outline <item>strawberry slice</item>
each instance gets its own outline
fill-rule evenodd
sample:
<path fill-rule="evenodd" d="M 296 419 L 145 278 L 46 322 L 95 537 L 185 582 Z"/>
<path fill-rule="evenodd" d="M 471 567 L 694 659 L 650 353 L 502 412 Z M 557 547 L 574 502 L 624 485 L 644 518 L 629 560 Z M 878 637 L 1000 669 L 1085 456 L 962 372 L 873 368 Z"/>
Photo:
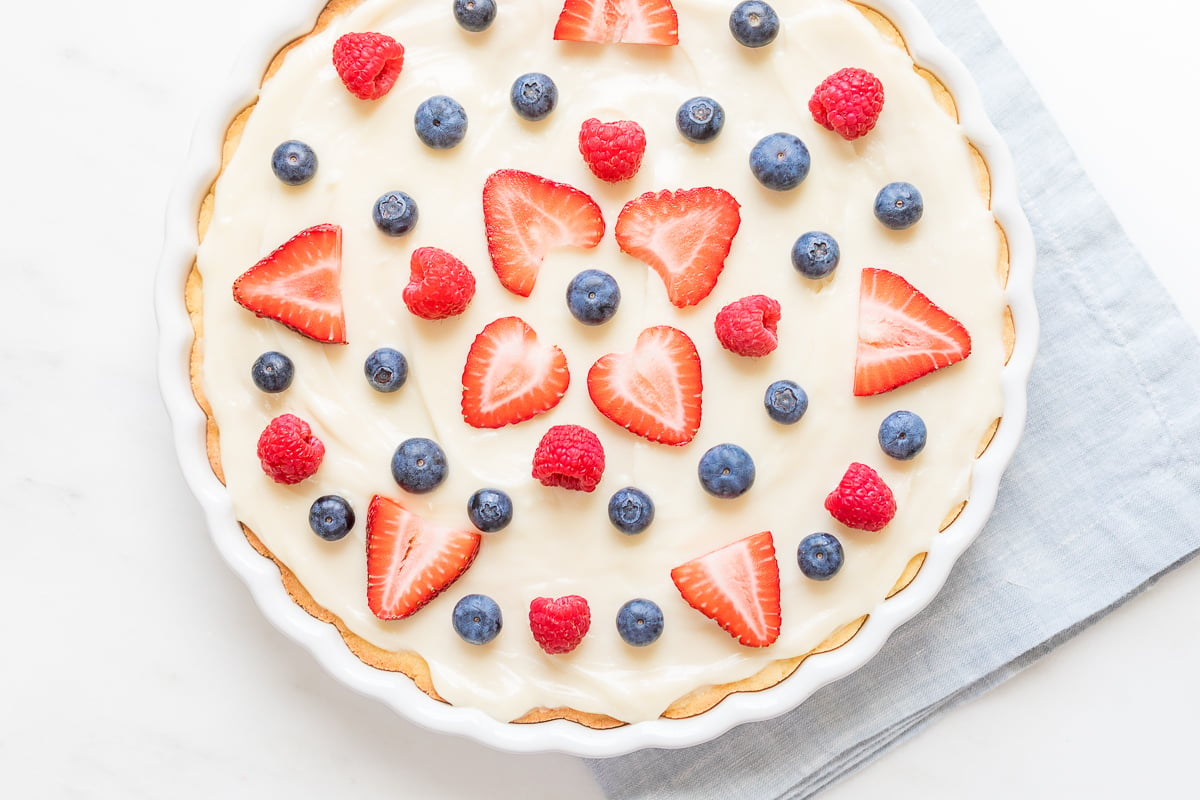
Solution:
<path fill-rule="evenodd" d="M 603 43 L 618 42 L 634 44 L 674 45 L 679 43 L 678 16 L 669 0 L 566 0 L 554 32 L 554 40 Z"/>
<path fill-rule="evenodd" d="M 469 351 L 463 375 L 462 413 L 466 423 L 477 428 L 497 428 L 527 420 L 556 406 L 566 391 L 570 378 L 565 355 L 557 346 L 540 344 L 535 331 L 520 318 L 513 316 L 498 319 L 488 324 L 475 339 Z"/>
<path fill-rule="evenodd" d="M 726 191 L 709 187 L 685 190 L 650 192 L 632 200 L 620 212 L 615 229 L 616 238 L 621 250 L 649 265 L 663 279 L 670 302 L 681 309 L 699 303 L 713 290 L 740 225 L 740 204 Z"/>
<path fill-rule="evenodd" d="M 481 534 L 441 526 L 424 519 L 390 499 L 376 494 L 369 503 L 366 530 L 367 554 L 367 596 L 369 608 L 380 619 L 401 619 L 413 614 L 444 590 L 466 571 L 477 555 L 481 541 Z"/>
<path fill-rule="evenodd" d="M 275 320 L 303 335 L 320 342 L 346 344 L 345 323 L 340 283 L 342 248 L 342 228 L 333 224 L 321 224 L 301 231 L 237 278 L 232 286 L 235 301 L 257 315 Z"/>
<path fill-rule="evenodd" d="M 971 352 L 971 337 L 961 324 L 900 276 L 888 270 L 869 268 L 862 271 L 860 292 L 857 357 L 855 365 L 854 396 L 867 396 L 885 392 L 966 358 Z"/>
<path fill-rule="evenodd" d="M 531 293 L 544 257 L 552 249 L 563 246 L 594 248 L 603 236 L 605 225 L 600 207 L 585 193 L 571 186 L 518 170 L 504 169 L 492 173 L 486 180 L 483 191 L 483 212 L 489 253 L 495 270 L 503 286 L 518 295 L 528 297 Z"/>
<path fill-rule="evenodd" d="M 692 341 L 684 332 L 669 326 L 655 326 L 641 332 L 631 353 L 606 355 L 592 365 L 587 378 L 589 395 L 598 410 L 612 421 L 633 433 L 653 441 L 671 445 L 685 445 L 693 439 L 701 421 L 701 398 L 703 385 L 700 358 Z"/>
<path fill-rule="evenodd" d="M 674 568 L 670 576 L 686 602 L 694 608 L 715 621 L 741 644 L 750 647 L 767 647 L 779 637 L 781 626 L 781 610 L 779 572 L 772 533 L 765 531 L 734 542 Z"/>

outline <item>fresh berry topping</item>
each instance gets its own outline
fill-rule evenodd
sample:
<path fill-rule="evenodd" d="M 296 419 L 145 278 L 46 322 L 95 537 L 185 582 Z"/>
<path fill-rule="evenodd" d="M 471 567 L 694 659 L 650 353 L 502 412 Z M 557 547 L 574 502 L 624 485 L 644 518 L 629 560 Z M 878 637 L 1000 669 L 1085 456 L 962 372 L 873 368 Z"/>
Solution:
<path fill-rule="evenodd" d="M 533 455 L 532 476 L 545 486 L 562 488 L 590 493 L 595 490 L 602 478 L 605 465 L 605 456 L 602 444 L 595 433 L 579 425 L 557 425 L 550 428 L 541 439 Z"/>
<path fill-rule="evenodd" d="M 663 279 L 670 302 L 680 308 L 697 304 L 709 295 L 715 286 L 740 225 L 739 203 L 727 191 L 708 187 L 646 193 L 626 204 L 620 213 L 615 228 L 616 239 L 622 251 L 647 264 Z"/>
<path fill-rule="evenodd" d="M 557 346 L 540 344 L 534 330 L 518 317 L 506 317 L 490 322 L 475 339 L 469 351 L 463 375 L 462 413 L 465 421 L 475 428 L 497 428 L 527 420 L 556 406 L 566 391 L 570 378 L 565 355 Z"/>
<path fill-rule="evenodd" d="M 289 388 L 294 379 L 294 366 L 291 359 L 279 352 L 269 351 L 259 356 L 252 366 L 251 372 L 252 380 L 261 391 L 268 393 L 280 393 Z"/>
<path fill-rule="evenodd" d="M 816 280 L 828 277 L 836 268 L 840 259 L 840 249 L 836 240 L 829 234 L 817 231 L 802 234 L 795 243 L 791 252 L 791 260 L 795 269 L 805 277 Z"/>
<path fill-rule="evenodd" d="M 390 236 L 397 237 L 405 235 L 416 225 L 418 217 L 418 208 L 412 197 L 401 191 L 393 191 L 382 195 L 376 202 L 373 208 L 373 219 L 379 230 Z"/>
<path fill-rule="evenodd" d="M 346 344 L 345 322 L 340 280 L 342 253 L 342 228 L 336 225 L 322 224 L 301 231 L 236 279 L 233 285 L 233 296 L 238 303 L 258 316 L 272 319 L 313 340 L 328 343 Z"/>
<path fill-rule="evenodd" d="M 848 527 L 872 532 L 879 531 L 889 523 L 895 515 L 897 508 L 893 493 L 876 471 L 867 465 L 856 462 L 850 465 L 836 488 L 826 498 L 824 506 L 837 521 Z"/>
<path fill-rule="evenodd" d="M 923 197 L 913 184 L 902 182 L 894 182 L 884 186 L 877 195 L 874 205 L 874 214 L 881 224 L 892 230 L 905 230 L 916 224 L 923 214 Z"/>
<path fill-rule="evenodd" d="M 844 68 L 824 79 L 816 88 L 809 102 L 808 107 L 815 121 L 827 129 L 835 132 L 847 140 L 853 140 L 866 134 L 874 128 L 884 104 L 884 92 L 882 84 L 871 72 L 857 68 Z"/>
<path fill-rule="evenodd" d="M 869 268 L 863 270 L 860 293 L 857 353 L 855 367 L 854 392 L 855 396 L 867 396 L 885 392 L 966 358 L 971 352 L 971 337 L 961 324 L 900 276 L 887 270 Z"/>
<path fill-rule="evenodd" d="M 778 347 L 777 325 L 781 318 L 781 307 L 778 301 L 764 295 L 751 295 L 726 305 L 717 314 L 714 325 L 717 337 L 724 348 L 740 356 L 753 357 L 763 357 L 774 351 Z"/>
<path fill-rule="evenodd" d="M 333 61 L 336 71 L 348 90 L 359 99 L 374 100 L 386 95 L 393 86 L 401 71 L 404 60 L 404 47 L 390 36 L 376 32 L 346 33 L 336 41 L 333 48 Z"/>
<path fill-rule="evenodd" d="M 777 13 L 770 5 L 760 0 L 746 0 L 735 7 L 729 18 L 729 26 L 734 39 L 741 45 L 752 48 L 762 47 L 774 41 L 779 31 L 780 23 Z"/>
<path fill-rule="evenodd" d="M 700 424 L 702 413 L 701 397 L 703 385 L 700 359 L 692 340 L 681 331 L 669 326 L 655 326 L 640 333 L 632 353 L 610 354 L 599 359 L 590 369 L 587 381 L 589 394 L 597 409 L 616 424 L 651 441 L 672 445 L 685 445 L 693 439 Z"/>
<path fill-rule="evenodd" d="M 522 118 L 529 121 L 539 121 L 545 118 L 555 109 L 558 99 L 558 91 L 555 82 L 546 74 L 534 72 L 521 75 L 513 83 L 510 92 L 510 102 L 515 112 Z"/>
<path fill-rule="evenodd" d="M 468 124 L 467 115 L 461 104 L 446 95 L 436 95 L 422 102 L 418 107 L 414 115 L 414 127 L 419 138 L 427 146 L 433 149 L 449 149 L 458 145 L 465 136 Z"/>
<path fill-rule="evenodd" d="M 500 632 L 503 622 L 499 605 L 491 597 L 480 594 L 472 594 L 462 597 L 455 606 L 452 615 L 452 623 L 455 631 L 467 643 L 478 645 L 486 644 L 493 640 Z"/>
<path fill-rule="evenodd" d="M 797 554 L 798 565 L 803 575 L 811 579 L 823 581 L 832 578 L 842 567 L 844 560 L 844 552 L 840 541 L 830 533 L 819 532 L 806 536 L 799 544 Z"/>
<path fill-rule="evenodd" d="M 778 638 L 781 627 L 781 610 L 779 572 L 772 533 L 765 531 L 734 542 L 676 567 L 671 572 L 672 579 L 686 603 L 715 621 L 741 644 L 750 647 L 767 647 Z"/>
<path fill-rule="evenodd" d="M 400 619 L 410 616 L 447 588 L 465 572 L 477 555 L 482 537 L 478 533 L 443 527 L 412 513 L 395 501 L 377 495 L 372 498 L 368 510 L 366 528 L 367 556 L 367 597 L 370 610 L 380 619 Z"/>
<path fill-rule="evenodd" d="M 710 448 L 701 458 L 698 467 L 698 474 L 700 482 L 705 491 L 716 497 L 729 499 L 739 497 L 749 490 L 755 481 L 756 471 L 753 459 L 745 449 L 735 444 L 723 443 Z"/>
<path fill-rule="evenodd" d="M 472 523 L 476 528 L 485 533 L 493 533 L 501 530 L 511 523 L 513 515 L 513 505 L 509 496 L 504 492 L 497 489 L 486 488 L 476 491 L 468 500 L 467 507 L 468 515 Z"/>
<path fill-rule="evenodd" d="M 590 170 L 598 178 L 607 182 L 617 182 L 630 179 L 637 173 L 641 165 L 647 144 L 644 130 L 638 123 L 626 120 L 604 123 L 595 118 L 589 118 L 582 123 L 579 138 L 579 150 Z"/>
<path fill-rule="evenodd" d="M 774 191 L 788 191 L 800 185 L 808 175 L 811 165 L 811 157 L 804 142 L 794 135 L 783 132 L 777 132 L 764 137 L 755 145 L 750 154 L 749 161 L 751 171 L 763 186 Z"/>
<path fill-rule="evenodd" d="M 698 96 L 689 99 L 679 106 L 676 116 L 676 127 L 687 140 L 697 143 L 703 143 L 716 138 L 722 130 L 725 120 L 725 113 L 723 107 L 710 97 Z"/>
<path fill-rule="evenodd" d="M 404 385 L 408 376 L 408 365 L 406 357 L 394 349 L 385 347 L 376 350 L 368 356 L 364 363 L 364 372 L 371 387 L 377 391 L 384 393 L 388 393 L 396 391 Z"/>
<path fill-rule="evenodd" d="M 502 285 L 514 293 L 527 298 L 532 291 L 543 259 L 550 250 L 564 246 L 594 248 L 603 236 L 605 225 L 600 208 L 587 194 L 573 187 L 526 172 L 506 169 L 495 172 L 485 182 L 483 193 L 483 208 L 489 255 Z"/>
<path fill-rule="evenodd" d="M 602 324 L 614 316 L 620 303 L 621 295 L 619 287 L 614 278 L 607 273 L 599 270 L 589 269 L 578 274 L 568 286 L 566 296 L 568 307 L 571 313 L 579 322 L 590 326 Z"/>
<path fill-rule="evenodd" d="M 633 535 L 643 532 L 653 521 L 655 514 L 655 506 L 650 497 L 642 490 L 632 487 L 626 487 L 617 491 L 610 499 L 608 506 L 608 516 L 613 525 L 624 534 Z"/>
<path fill-rule="evenodd" d="M 772 383 L 766 391 L 764 398 L 764 405 L 768 414 L 772 420 L 782 424 L 793 424 L 799 421 L 807 410 L 809 401 L 806 393 L 796 382 L 789 380 L 780 380 Z"/>
<path fill-rule="evenodd" d="M 566 0 L 554 32 L 554 40 L 601 43 L 618 42 L 634 44 L 678 45 L 678 16 L 669 0 Z"/>
<path fill-rule="evenodd" d="M 661 609 L 656 603 L 639 597 L 624 604 L 618 612 L 616 619 L 617 632 L 627 644 L 637 647 L 647 646 L 658 640 L 664 628 L 664 617 Z"/>
<path fill-rule="evenodd" d="M 314 176 L 318 165 L 315 153 L 311 147 L 301 141 L 289 140 L 279 145 L 273 152 L 271 162 L 273 172 L 280 181 L 287 185 L 296 186 L 306 183 Z"/>
<path fill-rule="evenodd" d="M 490 27 L 496 17 L 497 9 L 495 0 L 454 0 L 453 11 L 456 21 L 466 31 L 476 33 L 481 32 Z"/>
<path fill-rule="evenodd" d="M 413 251 L 410 261 L 410 281 L 402 293 L 403 301 L 411 313 L 423 319 L 434 320 L 456 316 L 464 312 L 474 297 L 476 286 L 475 276 L 463 262 L 448 252 L 435 247 L 420 247 Z"/>
<path fill-rule="evenodd" d="M 334 495 L 325 495 L 312 502 L 309 513 L 309 524 L 314 533 L 325 541 L 338 541 L 345 537 L 355 524 L 355 515 L 352 508 L 344 498 Z"/>
<path fill-rule="evenodd" d="M 529 615 L 530 628 L 534 638 L 545 652 L 552 655 L 569 653 L 578 646 L 589 630 L 591 618 L 589 606 L 585 598 L 575 595 L 569 595 L 557 598 L 539 597 L 531 601 Z"/>
<path fill-rule="evenodd" d="M 318 469 L 323 459 L 325 448 L 321 440 L 313 434 L 307 422 L 291 414 L 283 414 L 273 419 L 262 432 L 257 444 L 257 454 L 264 472 L 277 483 L 288 485 L 296 484 L 312 476 Z"/>
<path fill-rule="evenodd" d="M 448 467 L 444 451 L 436 442 L 426 438 L 415 437 L 404 441 L 397 448 L 391 461 L 391 472 L 397 484 L 408 493 L 420 494 L 432 491 L 442 484 L 448 474 Z"/>
<path fill-rule="evenodd" d="M 878 434 L 879 444 L 886 455 L 898 460 L 912 460 L 925 447 L 927 436 L 927 428 L 921 417 L 911 411 L 899 410 L 888 415 L 881 423 Z"/>

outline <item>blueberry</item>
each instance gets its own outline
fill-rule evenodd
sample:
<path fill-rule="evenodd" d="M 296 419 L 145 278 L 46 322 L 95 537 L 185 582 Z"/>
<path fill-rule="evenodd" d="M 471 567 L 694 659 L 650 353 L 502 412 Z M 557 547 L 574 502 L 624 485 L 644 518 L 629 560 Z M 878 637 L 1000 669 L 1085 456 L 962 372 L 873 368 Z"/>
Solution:
<path fill-rule="evenodd" d="M 281 353 L 273 351 L 269 351 L 259 356 L 252 366 L 251 372 L 252 380 L 259 389 L 267 393 L 277 393 L 285 391 L 292 384 L 294 377 L 294 366 L 292 360 Z"/>
<path fill-rule="evenodd" d="M 923 199 L 919 191 L 911 184 L 904 182 L 893 182 L 882 188 L 875 199 L 874 210 L 876 218 L 886 227 L 893 230 L 904 230 L 916 224 L 921 218 L 923 211 Z"/>
<path fill-rule="evenodd" d="M 414 116 L 414 123 L 416 132 L 421 141 L 427 146 L 434 149 L 449 149 L 458 145 L 465 136 L 468 122 L 466 113 L 460 103 L 445 95 L 436 95 L 422 102 L 418 107 Z"/>
<path fill-rule="evenodd" d="M 676 125 L 681 134 L 690 141 L 700 143 L 709 141 L 719 136 L 725 121 L 725 113 L 722 106 L 710 97 L 698 96 L 685 101 L 679 108 L 676 115 Z"/>
<path fill-rule="evenodd" d="M 380 392 L 388 393 L 396 391 L 405 384 L 408 374 L 408 364 L 404 355 L 393 349 L 384 347 L 376 350 L 368 356 L 364 364 L 364 372 L 372 388 Z"/>
<path fill-rule="evenodd" d="M 843 565 L 844 553 L 840 541 L 831 534 L 822 532 L 806 536 L 798 545 L 797 560 L 801 571 L 806 577 L 816 580 L 827 580 L 833 577 Z"/>
<path fill-rule="evenodd" d="M 459 600 L 453 609 L 452 622 L 454 629 L 463 640 L 471 644 L 482 645 L 491 641 L 499 634 L 503 623 L 500 609 L 495 600 L 488 596 L 480 594 L 469 594 Z"/>
<path fill-rule="evenodd" d="M 808 406 L 808 398 L 806 393 L 796 382 L 789 380 L 777 380 L 769 386 L 764 397 L 764 403 L 767 413 L 774 421 L 784 424 L 793 424 L 799 421 L 806 411 Z"/>
<path fill-rule="evenodd" d="M 772 42 L 778 34 L 780 22 L 777 14 L 771 6 L 760 0 L 746 0 L 735 7 L 729 18 L 730 31 L 735 39 L 741 45 L 752 48 L 762 47 Z"/>
<path fill-rule="evenodd" d="M 567 287 L 566 297 L 570 312 L 580 322 L 586 325 L 598 325 L 608 321 L 616 313 L 621 297 L 619 286 L 611 275 L 600 270 L 590 269 L 577 274 Z"/>
<path fill-rule="evenodd" d="M 654 520 L 655 508 L 652 500 L 645 492 L 633 487 L 619 489 L 611 498 L 608 505 L 608 515 L 613 525 L 623 533 L 631 535 L 642 533 Z"/>
<path fill-rule="evenodd" d="M 376 201 L 373 211 L 373 218 L 376 225 L 381 231 L 390 236 L 401 236 L 409 232 L 416 224 L 418 217 L 418 208 L 413 198 L 403 192 L 395 191 L 384 194 Z"/>
<path fill-rule="evenodd" d="M 456 20 L 463 29 L 470 32 L 481 32 L 487 29 L 494 21 L 497 10 L 494 0 L 454 0 L 453 11 Z"/>
<path fill-rule="evenodd" d="M 489 533 L 495 532 L 504 528 L 511 522 L 513 515 L 513 507 L 511 499 L 505 492 L 495 489 L 481 489 L 473 494 L 468 501 L 467 508 L 469 517 L 473 525 L 482 532 Z"/>
<path fill-rule="evenodd" d="M 392 475 L 399 486 L 406 491 L 416 494 L 427 493 L 437 488 L 446 478 L 448 469 L 444 452 L 438 444 L 427 438 L 412 438 L 403 442 L 394 453 L 391 463 Z"/>
<path fill-rule="evenodd" d="M 527 120 L 538 121 L 549 115 L 557 105 L 558 91 L 554 81 L 544 73 L 526 73 L 517 78 L 512 85 L 510 97 L 512 106 L 518 115 Z"/>
<path fill-rule="evenodd" d="M 616 625 L 619 635 L 627 644 L 637 647 L 645 646 L 653 643 L 661 636 L 664 625 L 663 613 L 658 605 L 650 600 L 640 598 L 629 601 L 621 607 L 616 618 Z"/>
<path fill-rule="evenodd" d="M 760 183 L 767 188 L 777 191 L 785 191 L 795 188 L 807 177 L 811 164 L 811 157 L 805 144 L 797 137 L 788 133 L 778 132 L 762 138 L 751 151 L 749 162 L 751 170 Z"/>
<path fill-rule="evenodd" d="M 279 145 L 273 152 L 271 162 L 272 169 L 279 180 L 285 184 L 294 186 L 306 183 L 314 177 L 317 167 L 317 159 L 315 153 L 311 147 L 301 141 L 289 140 Z"/>
<path fill-rule="evenodd" d="M 796 270 L 806 277 L 812 279 L 822 279 L 831 274 L 837 267 L 840 259 L 840 249 L 836 240 L 827 233 L 813 231 L 804 234 L 798 238 L 793 247 L 791 254 L 792 263 Z"/>
<path fill-rule="evenodd" d="M 309 524 L 314 533 L 322 539 L 328 541 L 338 541 L 345 537 L 355 524 L 355 515 L 349 504 L 344 498 L 334 495 L 321 496 L 311 504 L 309 515 Z"/>
<path fill-rule="evenodd" d="M 717 497 L 726 498 L 739 497 L 752 487 L 755 479 L 755 466 L 751 457 L 741 446 L 726 443 L 715 446 L 707 451 L 700 460 L 698 471 L 701 484 L 707 492 Z"/>
<path fill-rule="evenodd" d="M 912 412 L 901 410 L 889 414 L 880 425 L 878 436 L 880 446 L 887 455 L 897 460 L 910 460 L 920 453 L 926 443 L 927 433 L 926 426 L 921 417 Z"/>

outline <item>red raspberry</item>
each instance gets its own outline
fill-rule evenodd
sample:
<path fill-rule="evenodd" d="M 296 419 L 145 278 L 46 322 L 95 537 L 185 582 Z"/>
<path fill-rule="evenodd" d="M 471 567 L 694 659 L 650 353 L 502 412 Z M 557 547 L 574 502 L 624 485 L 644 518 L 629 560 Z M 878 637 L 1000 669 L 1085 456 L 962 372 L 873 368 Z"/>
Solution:
<path fill-rule="evenodd" d="M 891 521 L 897 509 L 893 493 L 876 471 L 864 464 L 856 462 L 850 465 L 836 489 L 828 495 L 825 501 L 825 507 L 835 519 L 848 527 L 868 531 L 879 531 Z"/>
<path fill-rule="evenodd" d="M 597 178 L 609 182 L 619 182 L 633 177 L 640 167 L 646 148 L 646 134 L 638 123 L 631 121 L 618 121 L 604 124 L 594 117 L 582 122 L 579 138 L 579 149 L 586 163 Z"/>
<path fill-rule="evenodd" d="M 577 425 L 558 425 L 550 428 L 538 444 L 533 459 L 532 475 L 544 485 L 588 492 L 592 492 L 600 482 L 605 466 L 605 454 L 599 438 L 588 429 Z"/>
<path fill-rule="evenodd" d="M 313 475 L 321 464 L 325 450 L 323 443 L 313 435 L 307 422 L 291 414 L 284 414 L 270 421 L 260 436 L 257 447 L 257 453 L 264 472 L 276 482 L 289 485 L 298 483 Z"/>
<path fill-rule="evenodd" d="M 360 99 L 369 100 L 378 99 L 390 91 L 401 71 L 404 60 L 404 47 L 391 37 L 378 32 L 346 33 L 336 41 L 333 48 L 333 63 L 338 74 L 349 91 Z"/>
<path fill-rule="evenodd" d="M 569 595 L 557 598 L 538 597 L 531 601 L 529 615 L 530 628 L 535 639 L 547 654 L 561 654 L 570 652 L 578 646 L 590 628 L 590 608 L 585 598 L 577 595 Z"/>
<path fill-rule="evenodd" d="M 413 314 L 426 320 L 436 320 L 459 315 L 465 311 L 474 296 L 476 285 L 474 275 L 463 262 L 451 254 L 437 247 L 419 247 L 412 252 L 410 282 L 403 291 L 403 302 Z"/>
<path fill-rule="evenodd" d="M 828 129 L 836 132 L 848 141 L 859 138 L 874 128 L 884 103 L 884 93 L 882 83 L 871 72 L 858 68 L 845 68 L 828 77 L 819 84 L 809 102 L 809 109 L 815 121 Z"/>
<path fill-rule="evenodd" d="M 778 301 L 764 295 L 751 295 L 731 303 L 720 310 L 715 318 L 715 328 L 718 339 L 726 349 L 738 355 L 752 357 L 763 357 L 774 351 L 778 344 L 777 325 L 781 318 L 781 307 Z"/>

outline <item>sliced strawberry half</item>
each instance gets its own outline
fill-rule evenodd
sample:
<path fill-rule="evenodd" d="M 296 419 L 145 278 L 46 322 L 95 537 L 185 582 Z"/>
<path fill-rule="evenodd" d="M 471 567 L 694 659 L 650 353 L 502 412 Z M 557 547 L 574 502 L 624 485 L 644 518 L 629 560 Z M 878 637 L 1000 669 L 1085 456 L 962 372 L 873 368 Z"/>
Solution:
<path fill-rule="evenodd" d="M 497 428 L 527 420 L 556 406 L 568 388 L 570 378 L 565 355 L 557 346 L 542 344 L 533 329 L 519 317 L 504 317 L 488 324 L 475 339 L 469 351 L 463 375 L 462 413 L 466 423 L 478 428 Z"/>
<path fill-rule="evenodd" d="M 781 631 L 781 608 L 779 573 L 772 533 L 765 531 L 731 543 L 679 566 L 671 571 L 671 577 L 685 601 L 694 608 L 715 621 L 741 644 L 750 647 L 766 647 L 775 642 Z"/>
<path fill-rule="evenodd" d="M 435 524 L 408 510 L 393 500 L 375 494 L 368 506 L 366 530 L 367 554 L 367 598 L 370 609 L 380 619 L 401 619 L 413 614 L 448 587 L 464 573 L 477 556 L 482 536 L 475 532 L 454 529 Z"/>
<path fill-rule="evenodd" d="M 885 392 L 966 358 L 971 353 L 971 339 L 965 328 L 902 277 L 888 270 L 869 268 L 862 271 L 858 326 L 858 343 L 855 367 L 854 396 L 867 396 Z"/>
<path fill-rule="evenodd" d="M 628 203 L 619 214 L 615 228 L 616 239 L 621 250 L 647 264 L 658 273 L 664 282 L 670 302 L 680 308 L 695 305 L 708 296 L 715 286 L 740 225 L 740 204 L 726 191 L 709 187 L 646 193 Z"/>
<path fill-rule="evenodd" d="M 339 225 L 321 224 L 301 231 L 237 278 L 233 285 L 233 295 L 236 302 L 261 317 L 273 319 L 309 338 L 326 343 L 346 344 L 344 309 L 340 285 L 342 250 L 342 229 Z"/>
<path fill-rule="evenodd" d="M 589 395 L 599 411 L 618 425 L 651 441 L 672 445 L 685 445 L 693 439 L 701 421 L 703 384 L 700 358 L 692 341 L 684 332 L 669 326 L 655 326 L 639 334 L 633 352 L 609 354 L 599 359 L 590 369 L 587 380 Z"/>
<path fill-rule="evenodd" d="M 544 257 L 552 249 L 566 246 L 594 248 L 602 238 L 605 225 L 600 207 L 589 195 L 574 187 L 523 171 L 504 169 L 492 173 L 486 180 L 483 191 L 483 211 L 489 253 L 495 270 L 503 286 L 518 295 L 528 297 L 532 291 Z"/>
<path fill-rule="evenodd" d="M 596 43 L 619 42 L 634 44 L 677 45 L 679 41 L 677 13 L 669 0 L 566 0 L 555 28 L 554 39 L 559 40 Z"/>

